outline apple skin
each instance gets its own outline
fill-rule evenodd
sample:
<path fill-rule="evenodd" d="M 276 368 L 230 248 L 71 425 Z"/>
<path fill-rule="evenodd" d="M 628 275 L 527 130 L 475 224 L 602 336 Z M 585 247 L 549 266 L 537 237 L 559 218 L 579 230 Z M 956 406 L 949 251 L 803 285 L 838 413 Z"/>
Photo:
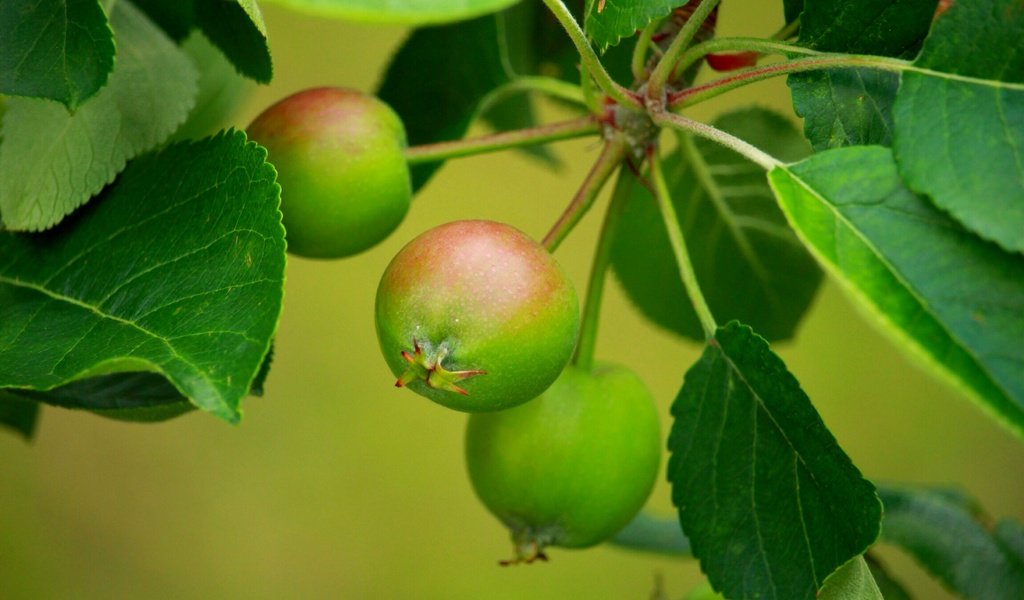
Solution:
<path fill-rule="evenodd" d="M 579 326 L 579 303 L 571 281 L 545 248 L 514 227 L 493 221 L 469 220 L 443 224 L 419 235 L 401 250 L 383 272 L 376 297 L 375 320 L 381 351 L 392 372 L 400 379 L 396 383 L 451 409 L 470 412 L 501 410 L 533 399 L 556 380 L 572 354 Z M 441 369 L 429 371 L 437 358 Z"/>
<path fill-rule="evenodd" d="M 387 237 L 402 221 L 409 210 L 412 194 L 409 168 L 404 155 L 406 137 L 403 123 L 390 107 L 376 98 L 351 89 L 321 87 L 304 90 L 281 100 L 268 108 L 253 121 L 247 130 L 249 137 L 267 148 L 269 161 L 276 167 L 282 191 L 281 206 L 289 251 L 297 255 L 313 258 L 341 258 L 364 251 Z"/>
<path fill-rule="evenodd" d="M 466 460 L 472 487 L 483 504 L 510 529 L 517 555 L 516 563 L 544 557 L 543 548 L 550 545 L 581 549 L 605 541 L 619 531 L 636 515 L 648 498 L 658 473 L 662 447 L 658 414 L 651 393 L 633 372 L 621 366 L 598 364 L 591 373 L 570 365 L 550 388 L 532 402 L 501 412 L 470 415 L 466 435 Z"/>

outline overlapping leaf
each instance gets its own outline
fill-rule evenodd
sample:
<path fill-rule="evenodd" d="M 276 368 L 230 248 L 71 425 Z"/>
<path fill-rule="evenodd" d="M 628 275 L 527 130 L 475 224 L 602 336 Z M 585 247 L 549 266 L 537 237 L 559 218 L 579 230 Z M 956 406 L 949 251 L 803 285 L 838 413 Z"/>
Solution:
<path fill-rule="evenodd" d="M 6 94 L 55 100 L 73 110 L 96 93 L 107 81 L 114 64 L 115 47 L 110 26 L 98 0 L 55 0 L 43 2 L 36 0 L 6 0 L 0 4 L 0 94 Z"/>
<path fill-rule="evenodd" d="M 264 361 L 280 313 L 283 290 L 284 238 L 278 207 L 279 190 L 263 150 L 235 131 L 198 142 L 173 145 L 157 154 L 138 158 L 97 201 L 55 230 L 40 235 L 0 233 L 0 307 L 5 317 L 0 323 L 0 388 L 46 391 L 86 378 L 132 371 L 159 373 L 195 405 L 232 422 L 240 418 L 239 400 L 247 394 Z"/>
<path fill-rule="evenodd" d="M 142 10 L 175 41 L 182 42 L 194 28 L 199 28 L 224 54 L 240 74 L 261 83 L 269 83 L 272 77 L 272 62 L 268 44 L 266 28 L 260 9 L 254 0 L 134 0 Z"/>
<path fill-rule="evenodd" d="M 847 561 L 863 553 L 877 538 L 882 508 L 871 484 L 862 478 L 825 426 L 797 382 L 764 340 L 745 326 L 733 322 L 718 329 L 698 362 L 689 370 L 672 410 L 674 419 L 668 445 L 672 454 L 667 471 L 681 524 L 710 582 L 728 598 L 772 598 L 780 600 L 813 600 L 828 576 Z"/>
<path fill-rule="evenodd" d="M 876 582 L 868 565 L 862 556 L 858 556 L 841 567 L 827 578 L 818 596 L 818 600 L 883 600 L 883 596 Z"/>
<path fill-rule="evenodd" d="M 769 340 L 790 338 L 812 299 L 822 276 L 815 262 L 788 227 L 773 198 L 762 168 L 720 145 L 687 136 L 680 139 L 680 148 L 666 161 L 665 169 L 676 209 L 696 274 L 714 316 L 722 321 L 736 319 L 749 324 Z M 683 288 L 657 205 L 645 187 L 634 181 L 614 240 L 612 265 L 629 298 L 650 320 L 680 335 L 703 342 L 704 333 Z M 714 125 L 752 143 L 783 160 L 797 160 L 809 153 L 805 140 L 785 118 L 764 109 L 746 109 L 721 116 Z"/>
<path fill-rule="evenodd" d="M 320 16 L 346 19 L 369 22 L 416 24 L 414 25 L 435 24 L 467 19 L 498 11 L 515 3 L 520 0 L 388 0 L 384 3 L 379 0 L 265 0 L 269 2 Z"/>
<path fill-rule="evenodd" d="M 32 438 L 38 421 L 39 406 L 36 402 L 22 398 L 16 395 L 0 390 L 0 425 L 7 427 L 27 440 Z"/>
<path fill-rule="evenodd" d="M 180 45 L 182 49 L 192 61 L 199 75 L 196 101 L 186 120 L 172 135 L 171 141 L 199 138 L 213 133 L 221 129 L 231 122 L 231 117 L 240 102 L 252 88 L 251 82 L 239 73 L 220 51 L 201 32 L 195 32 Z"/>
<path fill-rule="evenodd" d="M 584 29 L 598 50 L 602 51 L 609 46 L 616 45 L 624 37 L 633 35 L 653 20 L 667 16 L 674 8 L 686 4 L 688 0 L 617 0 L 606 2 L 599 0 L 586 0 L 584 15 Z"/>
<path fill-rule="evenodd" d="M 899 85 L 899 76 L 894 73 L 869 69 L 833 69 L 792 75 L 789 79 L 795 111 L 805 119 L 805 134 L 816 150 L 850 145 L 891 144 L 893 130 L 892 107 Z M 799 43 L 819 50 L 879 55 L 905 58 L 914 56 L 926 34 L 938 0 L 863 0 L 856 2 L 841 0 L 805 0 L 801 20 Z"/>
<path fill-rule="evenodd" d="M 1024 596 L 1024 555 L 1011 539 L 1022 532 L 1019 523 L 1005 520 L 998 523 L 993 531 L 977 516 L 946 494 L 925 488 L 882 486 L 879 491 L 885 508 L 882 536 L 885 541 L 898 545 L 911 554 L 928 571 L 963 598 L 974 600 L 1018 600 Z"/>
<path fill-rule="evenodd" d="M 59 105 L 40 99 L 10 98 L 4 115 L 0 153 L 0 213 L 7 228 L 14 230 L 41 230 L 53 226 L 109 183 L 131 158 L 162 143 L 184 120 L 195 99 L 197 74 L 188 58 L 139 11 L 128 2 L 119 2 L 111 17 L 118 44 L 118 61 L 108 84 L 102 91 L 72 114 Z"/>
<path fill-rule="evenodd" d="M 1021 49 L 1024 38 L 1024 5 L 1018 0 L 980 0 L 955 2 L 938 17 L 915 65 L 926 72 L 905 72 L 895 108 L 896 134 L 894 148 L 900 173 L 914 191 L 929 195 L 934 203 L 979 235 L 1015 252 L 1024 252 L 1024 53 Z"/>
<path fill-rule="evenodd" d="M 891 150 L 879 147 L 833 149 L 791 166 L 777 168 L 768 175 L 780 203 L 799 235 L 836 277 L 875 315 L 900 345 L 912 351 L 1017 434 L 1024 435 L 1024 299 L 1024 260 L 972 235 L 925 200 L 907 189 L 898 175 Z"/>

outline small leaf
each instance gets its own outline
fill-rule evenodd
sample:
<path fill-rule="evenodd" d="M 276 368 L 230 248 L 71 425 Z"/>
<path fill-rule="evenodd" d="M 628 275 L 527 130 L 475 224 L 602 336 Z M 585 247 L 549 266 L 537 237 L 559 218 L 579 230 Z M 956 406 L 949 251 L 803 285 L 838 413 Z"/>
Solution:
<path fill-rule="evenodd" d="M 785 365 L 749 327 L 733 322 L 718 329 L 698 362 L 689 370 L 672 410 L 674 420 L 668 444 L 671 452 L 668 475 L 681 524 L 710 582 L 728 598 L 774 598 L 780 600 L 812 600 L 832 571 L 865 551 L 878 536 L 881 507 L 872 485 L 865 480 L 838 445 Z"/>
<path fill-rule="evenodd" d="M 106 16 L 98 0 L 4 0 L 0 5 L 0 94 L 52 99 L 66 105 L 70 111 L 76 108 L 106 84 L 114 64 L 115 46 Z"/>
<path fill-rule="evenodd" d="M 84 409 L 103 416 L 126 421 L 157 422 L 179 416 L 196 408 L 167 380 L 158 374 L 145 372 L 126 372 L 99 376 L 75 381 L 47 391 L 21 390 L 10 389 L 6 392 L 31 400 L 69 409 Z"/>
<path fill-rule="evenodd" d="M 487 16 L 456 24 L 416 29 L 394 56 L 377 94 L 400 115 L 405 125 L 409 146 L 461 138 L 484 100 L 491 92 L 511 80 L 512 74 L 508 71 L 497 39 L 499 34 L 496 17 Z M 412 175 L 414 187 L 420 188 L 439 167 L 440 163 L 413 166 Z"/>
<path fill-rule="evenodd" d="M 696 274 L 714 316 L 721 321 L 736 319 L 749 324 L 771 341 L 789 338 L 808 307 L 821 280 L 820 270 L 786 223 L 773 198 L 762 168 L 718 144 L 684 135 L 677 150 L 664 165 L 676 209 Z M 683 288 L 659 211 L 648 190 L 634 180 L 630 198 L 626 202 L 613 246 L 612 265 L 628 296 L 649 319 L 666 329 L 694 340 L 704 341 L 704 332 Z M 764 109 L 746 109 L 723 115 L 714 125 L 749 142 L 784 160 L 796 160 L 808 154 L 807 144 L 787 119 Z"/>
<path fill-rule="evenodd" d="M 266 27 L 261 13 L 254 0 L 201 0 L 195 3 L 195 15 L 196 23 L 206 35 L 225 55 L 235 66 L 240 73 L 260 83 L 269 83 L 272 78 L 272 62 L 267 40 Z"/>
<path fill-rule="evenodd" d="M 989 532 L 984 523 L 946 495 L 926 488 L 883 486 L 879 490 L 885 509 L 882 532 L 884 541 L 898 545 L 912 555 L 927 570 L 958 594 L 969 600 L 1018 600 L 1024 597 L 1024 561 Z"/>
<path fill-rule="evenodd" d="M 871 69 L 833 69 L 791 75 L 788 80 L 792 93 L 795 112 L 805 119 L 805 135 L 816 150 L 853 145 L 881 144 L 890 146 L 892 139 L 892 107 L 899 85 L 899 74 Z M 863 0 L 853 3 L 846 0 L 806 0 L 801 17 L 799 42 L 803 45 L 825 51 L 880 55 L 905 58 L 914 56 L 927 33 L 937 0 Z"/>
<path fill-rule="evenodd" d="M 172 145 L 159 153 L 138 158 L 96 202 L 57 229 L 40 235 L 0 233 L 0 336 L 0 387 L 47 391 L 85 378 L 132 371 L 159 373 L 196 406 L 232 422 L 239 420 L 241 398 L 246 395 L 264 360 L 280 314 L 283 291 L 284 232 L 280 222 L 279 189 L 261 148 L 245 141 L 241 133 L 231 132 L 197 142 Z"/>
<path fill-rule="evenodd" d="M 768 175 L 781 205 L 798 234 L 836 278 L 874 315 L 900 346 L 923 358 L 928 366 L 945 377 L 1018 435 L 1024 435 L 1024 276 L 1024 260 L 975 237 L 905 187 L 896 170 L 891 151 L 881 147 L 858 147 L 830 150 L 791 166 L 777 168 Z"/>
<path fill-rule="evenodd" d="M 841 567 L 826 579 L 825 583 L 817 597 L 820 600 L 883 600 L 883 596 L 863 556 L 858 556 Z"/>
<path fill-rule="evenodd" d="M 31 440 L 38 422 L 39 410 L 39 405 L 35 402 L 4 391 L 0 389 L 0 426 L 4 426 L 19 434 L 27 441 Z"/>
<path fill-rule="evenodd" d="M 1011 251 L 1024 252 L 1024 52 L 1020 51 L 1024 33 L 1024 5 L 1018 0 L 981 0 L 954 2 L 937 20 L 915 64 L 927 72 L 905 72 L 894 110 L 896 125 L 894 149 L 901 176 L 915 192 L 927 194 L 938 207 L 950 213 L 969 229 Z"/>
<path fill-rule="evenodd" d="M 495 12 L 512 5 L 520 0 L 391 0 L 382 3 L 381 0 L 264 0 L 269 3 L 277 4 L 308 13 L 324 17 L 376 23 L 399 23 L 416 25 L 437 24 L 467 19 Z"/>
<path fill-rule="evenodd" d="M 615 0 L 607 2 L 600 0 L 586 0 L 585 8 L 584 29 L 599 51 L 604 51 L 607 47 L 616 45 L 623 37 L 632 36 L 653 20 L 665 17 L 675 8 L 687 3 L 687 0 Z"/>
<path fill-rule="evenodd" d="M 194 101 L 197 75 L 188 58 L 141 13 L 128 2 L 119 2 L 111 17 L 119 47 L 117 64 L 108 84 L 102 91 L 72 114 L 52 102 L 37 99 L 11 98 L 4 116 L 0 152 L 0 214 L 7 229 L 37 231 L 51 227 L 111 182 L 128 160 L 164 141 L 184 120 Z"/>

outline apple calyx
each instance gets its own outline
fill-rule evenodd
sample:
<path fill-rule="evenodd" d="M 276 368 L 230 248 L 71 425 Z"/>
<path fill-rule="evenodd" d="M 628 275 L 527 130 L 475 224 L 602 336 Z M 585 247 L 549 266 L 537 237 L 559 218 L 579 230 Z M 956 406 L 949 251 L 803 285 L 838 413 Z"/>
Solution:
<path fill-rule="evenodd" d="M 413 352 L 402 351 L 402 357 L 409 365 L 406 371 L 396 380 L 395 387 L 404 387 L 413 381 L 422 380 L 431 388 L 449 391 L 468 396 L 468 392 L 456 383 L 474 376 L 486 374 L 482 369 L 451 371 L 444 368 L 442 362 L 448 353 L 448 346 L 444 343 L 440 344 L 434 352 L 426 352 L 417 339 L 412 338 Z"/>
<path fill-rule="evenodd" d="M 498 564 L 501 566 L 509 566 L 521 564 L 531 564 L 537 561 L 547 562 L 549 559 L 544 550 L 548 541 L 544 535 L 536 535 L 528 529 L 518 531 L 513 533 L 513 538 L 516 556 L 511 559 L 500 560 Z"/>

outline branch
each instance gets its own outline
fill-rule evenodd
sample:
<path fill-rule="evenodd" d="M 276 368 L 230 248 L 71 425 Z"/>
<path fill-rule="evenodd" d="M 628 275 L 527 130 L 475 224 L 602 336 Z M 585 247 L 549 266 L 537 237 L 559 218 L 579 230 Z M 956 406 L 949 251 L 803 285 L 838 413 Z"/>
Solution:
<path fill-rule="evenodd" d="M 511 131 L 496 133 L 473 138 L 441 142 L 410 147 L 405 150 L 406 159 L 410 165 L 493 152 L 516 147 L 534 145 L 597 134 L 600 130 L 599 125 L 592 115 L 567 121 Z"/>

